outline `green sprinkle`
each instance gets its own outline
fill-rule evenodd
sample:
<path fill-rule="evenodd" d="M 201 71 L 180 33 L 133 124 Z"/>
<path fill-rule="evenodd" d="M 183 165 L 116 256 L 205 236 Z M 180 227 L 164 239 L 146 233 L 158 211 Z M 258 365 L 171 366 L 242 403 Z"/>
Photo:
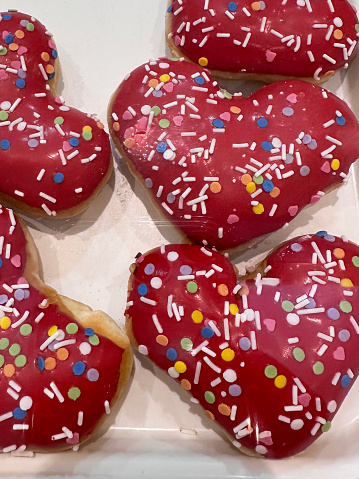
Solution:
<path fill-rule="evenodd" d="M 26 336 L 30 335 L 32 331 L 32 326 L 28 324 L 24 324 L 20 327 L 20 331 L 21 335 Z"/>
<path fill-rule="evenodd" d="M 5 350 L 9 345 L 9 340 L 6 338 L 2 338 L 0 341 L 0 350 Z"/>
<path fill-rule="evenodd" d="M 31 32 L 34 31 L 35 27 L 33 23 L 29 22 L 28 22 L 26 26 L 26 29 Z"/>
<path fill-rule="evenodd" d="M 21 349 L 20 345 L 16 343 L 15 343 L 9 348 L 9 351 L 10 355 L 15 356 L 16 356 L 20 353 Z"/>
<path fill-rule="evenodd" d="M 232 97 L 233 95 L 228 92 L 229 91 L 224 90 L 222 91 L 225 98 L 228 99 L 232 99 Z"/>
<path fill-rule="evenodd" d="M 359 24 L 356 24 L 355 27 L 356 31 L 359 32 Z"/>
<path fill-rule="evenodd" d="M 97 335 L 95 334 L 93 334 L 93 335 L 89 337 L 89 340 L 90 344 L 91 344 L 95 346 L 99 344 L 100 342 L 100 341 Z"/>
<path fill-rule="evenodd" d="M 68 334 L 76 334 L 78 331 L 78 325 L 75 323 L 70 323 L 66 325 L 66 330 Z"/>
<path fill-rule="evenodd" d="M 64 123 L 64 118 L 60 116 L 58 117 L 56 117 L 54 121 L 55 126 L 56 125 L 60 125 Z"/>
<path fill-rule="evenodd" d="M 73 387 L 69 389 L 68 393 L 68 397 L 74 401 L 80 397 L 81 393 L 80 389 L 76 387 Z"/>
<path fill-rule="evenodd" d="M 330 430 L 331 426 L 331 422 L 329 421 L 327 421 L 321 428 L 322 432 L 325 433 L 323 432 L 328 432 Z"/>
<path fill-rule="evenodd" d="M 357 256 L 353 256 L 352 259 L 352 263 L 353 261 L 354 266 L 359 267 L 359 257 Z"/>
<path fill-rule="evenodd" d="M 181 346 L 184 350 L 189 351 L 192 349 L 193 345 L 193 343 L 191 339 L 189 338 L 183 338 L 181 341 Z"/>
<path fill-rule="evenodd" d="M 206 402 L 210 403 L 208 404 L 213 404 L 215 401 L 215 395 L 210 391 L 206 391 L 204 395 Z"/>
<path fill-rule="evenodd" d="M 198 289 L 198 285 L 193 281 L 189 281 L 187 284 L 187 290 L 191 293 L 196 293 Z"/>
<path fill-rule="evenodd" d="M 5 359 L 3 355 L 0 355 L 0 367 L 2 367 L 5 361 Z"/>
<path fill-rule="evenodd" d="M 282 302 L 282 308 L 287 312 L 292 312 L 294 309 L 294 304 L 290 301 L 286 300 Z"/>
<path fill-rule="evenodd" d="M 170 124 L 170 123 L 168 119 L 161 119 L 159 122 L 159 126 L 162 128 L 168 128 Z"/>
<path fill-rule="evenodd" d="M 0 55 L 4 56 L 5 55 L 7 54 L 7 48 L 5 47 L 1 47 L 0 50 Z"/>
<path fill-rule="evenodd" d="M 305 358 L 305 353 L 302 348 L 297 347 L 295 349 L 294 347 L 293 354 L 294 358 L 299 362 L 302 362 Z"/>
<path fill-rule="evenodd" d="M 158 106 L 154 106 L 150 109 L 154 112 L 154 116 L 158 116 L 156 115 L 160 114 L 161 110 Z"/>
<path fill-rule="evenodd" d="M 324 366 L 322 362 L 318 361 L 313 365 L 313 372 L 317 375 L 321 375 L 324 371 Z"/>
<path fill-rule="evenodd" d="M 18 367 L 24 367 L 26 365 L 27 361 L 27 359 L 25 355 L 20 355 L 15 358 L 15 365 Z"/>
<path fill-rule="evenodd" d="M 0 120 L 3 121 L 7 120 L 9 115 L 8 114 L 6 111 L 2 110 L 1 112 L 0 110 Z"/>
<path fill-rule="evenodd" d="M 272 365 L 268 365 L 265 369 L 264 372 L 265 376 L 270 379 L 274 379 L 277 375 L 278 372 L 276 367 Z"/>
<path fill-rule="evenodd" d="M 88 130 L 84 130 L 82 133 L 83 138 L 87 141 L 90 141 L 92 138 L 92 132 Z"/>
<path fill-rule="evenodd" d="M 262 175 L 261 175 L 257 177 L 255 176 L 253 176 L 253 179 L 254 183 L 258 184 L 262 184 L 264 180 Z"/>
<path fill-rule="evenodd" d="M 341 301 L 339 306 L 341 310 L 342 311 L 346 313 L 350 313 L 352 310 L 352 304 L 347 301 Z"/>

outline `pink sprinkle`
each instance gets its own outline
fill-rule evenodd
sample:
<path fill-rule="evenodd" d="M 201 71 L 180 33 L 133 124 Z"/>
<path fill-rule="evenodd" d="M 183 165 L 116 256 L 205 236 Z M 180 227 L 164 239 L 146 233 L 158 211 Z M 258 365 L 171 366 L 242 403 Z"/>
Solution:
<path fill-rule="evenodd" d="M 11 262 L 14 267 L 19 268 L 21 265 L 21 256 L 18 254 L 14 256 L 11 258 Z"/>
<path fill-rule="evenodd" d="M 124 120 L 131 120 L 133 117 L 133 115 L 127 110 L 123 113 L 122 118 Z"/>
<path fill-rule="evenodd" d="M 127 128 L 124 133 L 124 138 L 125 140 L 131 138 L 133 136 L 134 132 L 134 128 L 132 127 L 128 128 Z"/>
<path fill-rule="evenodd" d="M 11 67 L 17 70 L 18 70 L 21 68 L 21 64 L 20 61 L 12 61 L 11 63 Z"/>
<path fill-rule="evenodd" d="M 221 114 L 220 115 L 220 119 L 227 121 L 230 121 L 230 114 L 229 112 L 225 112 Z"/>
<path fill-rule="evenodd" d="M 56 97 L 55 100 L 56 103 L 61 105 L 65 102 L 59 97 Z"/>
<path fill-rule="evenodd" d="M 296 204 L 295 206 L 291 206 L 288 208 L 288 212 L 292 217 L 296 215 L 298 211 L 298 207 Z"/>
<path fill-rule="evenodd" d="M 135 262 L 139 264 L 143 262 L 145 258 L 145 257 L 146 256 L 142 255 L 140 256 L 137 258 L 136 258 Z"/>
<path fill-rule="evenodd" d="M 266 53 L 266 59 L 268 62 L 272 62 L 275 58 L 277 54 L 276 53 L 269 50 L 267 50 Z"/>
<path fill-rule="evenodd" d="M 145 134 L 136 134 L 135 137 L 135 141 L 138 145 L 143 146 L 146 144 L 147 140 Z"/>
<path fill-rule="evenodd" d="M 177 35 L 176 34 L 174 42 L 177 47 L 180 43 L 181 41 L 181 38 Z"/>
<path fill-rule="evenodd" d="M 17 282 L 17 284 L 28 284 L 28 282 L 24 277 L 20 277 Z"/>
<path fill-rule="evenodd" d="M 238 222 L 239 221 L 239 217 L 236 215 L 234 214 L 230 214 L 227 220 L 228 225 L 229 224 L 233 224 Z"/>
<path fill-rule="evenodd" d="M 73 147 L 72 147 L 68 141 L 64 141 L 63 143 L 63 147 L 62 148 L 64 152 L 68 152 L 68 151 L 72 150 Z"/>
<path fill-rule="evenodd" d="M 328 161 L 327 161 L 322 165 L 321 170 L 322 171 L 326 173 L 330 173 L 331 170 L 330 165 Z"/>
<path fill-rule="evenodd" d="M 321 196 L 319 195 L 313 195 L 311 198 L 311 204 L 313 204 L 317 202 L 321 199 Z"/>
<path fill-rule="evenodd" d="M 263 322 L 263 324 L 268 328 L 266 329 L 270 332 L 273 332 L 275 330 L 276 322 L 275 320 L 270 318 L 266 318 Z"/>
<path fill-rule="evenodd" d="M 0 70 L 0 80 L 4 80 L 8 79 L 9 75 L 3 70 Z"/>
<path fill-rule="evenodd" d="M 267 437 L 260 438 L 259 441 L 264 444 L 269 446 L 273 444 L 273 441 L 271 436 L 267 436 Z"/>
<path fill-rule="evenodd" d="M 309 405 L 311 398 L 311 396 L 307 393 L 303 393 L 305 394 L 301 394 L 298 396 L 298 400 L 299 404 L 303 406 L 303 407 L 307 407 Z"/>
<path fill-rule="evenodd" d="M 17 51 L 18 55 L 22 55 L 27 53 L 28 51 L 28 49 L 26 47 L 22 46 L 20 46 Z"/>
<path fill-rule="evenodd" d="M 163 88 L 166 92 L 171 93 L 173 90 L 174 86 L 172 82 L 167 82 L 163 87 Z"/>
<path fill-rule="evenodd" d="M 3 31 L 2 36 L 3 39 L 5 39 L 5 37 L 10 33 L 7 31 Z"/>
<path fill-rule="evenodd" d="M 79 433 L 75 432 L 74 434 L 73 432 L 73 437 L 71 438 L 67 438 L 66 441 L 68 444 L 78 444 L 79 440 Z"/>
<path fill-rule="evenodd" d="M 341 346 L 339 346 L 333 353 L 333 355 L 334 359 L 339 360 L 345 360 L 345 352 L 343 347 Z"/>
<path fill-rule="evenodd" d="M 56 47 L 55 43 L 51 40 L 49 40 L 48 44 L 51 49 L 56 49 Z"/>
<path fill-rule="evenodd" d="M 139 120 L 137 121 L 136 126 L 136 132 L 138 133 L 142 133 L 146 132 L 146 130 L 148 122 L 148 118 L 144 116 Z"/>
<path fill-rule="evenodd" d="M 179 115 L 180 116 L 177 116 L 173 117 L 173 121 L 176 126 L 181 126 L 181 125 L 183 121 L 183 117 Z"/>
<path fill-rule="evenodd" d="M 288 99 L 286 100 L 293 104 L 297 103 L 297 95 L 295 93 L 291 93 L 293 94 L 288 95 L 286 99 Z"/>

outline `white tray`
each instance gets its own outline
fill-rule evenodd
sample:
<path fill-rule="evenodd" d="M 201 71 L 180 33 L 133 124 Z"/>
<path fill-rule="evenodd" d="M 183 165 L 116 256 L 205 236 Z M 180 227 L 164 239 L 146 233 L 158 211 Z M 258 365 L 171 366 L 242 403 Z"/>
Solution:
<path fill-rule="evenodd" d="M 179 477 L 218 478 L 236 477 L 247 478 L 316 478 L 319 474 L 325 478 L 359 478 L 359 382 L 354 386 L 335 419 L 330 433 L 324 435 L 304 453 L 291 459 L 276 461 L 248 458 L 237 452 L 202 420 L 186 395 L 161 372 L 137 358 L 131 387 L 122 402 L 122 406 L 105 435 L 81 448 L 78 453 L 38 454 L 33 458 L 15 458 L 0 454 L 0 477 L 114 477 L 175 478 Z M 45 281 L 63 294 L 106 312 L 123 326 L 129 265 L 139 251 L 144 252 L 163 243 L 180 242 L 180 237 L 165 224 L 153 220 L 159 217 L 151 206 L 143 189 L 122 163 L 93 205 L 79 219 L 66 221 L 27 219 L 42 258 Z M 112 93 L 127 73 L 150 58 L 156 58 L 166 54 L 164 34 L 164 16 L 167 0 L 16 0 L 7 6 L 2 3 L 1 8 L 17 8 L 40 19 L 53 34 L 58 47 L 62 69 L 61 94 L 70 105 L 91 113 L 96 112 L 105 124 L 107 104 Z M 256 247 L 239 256 L 231 258 L 240 267 L 244 261 L 256 261 L 278 243 L 296 235 L 326 229 L 336 235 L 344 235 L 359 243 L 358 164 L 348 183 L 303 212 L 285 229 L 271 235 Z M 349 102 L 359 117 L 359 55 L 349 69 L 337 75 L 326 87 Z M 359 0 L 352 1 L 359 8 Z"/>

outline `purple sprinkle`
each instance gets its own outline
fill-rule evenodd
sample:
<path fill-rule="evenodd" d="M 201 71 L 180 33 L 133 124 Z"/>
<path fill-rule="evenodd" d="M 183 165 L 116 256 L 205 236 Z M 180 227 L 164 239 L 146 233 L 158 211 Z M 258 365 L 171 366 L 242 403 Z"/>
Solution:
<path fill-rule="evenodd" d="M 24 292 L 24 299 L 28 299 L 30 296 L 30 291 L 27 289 L 25 289 Z"/>
<path fill-rule="evenodd" d="M 26 72 L 25 72 L 21 69 L 19 70 L 18 71 L 18 77 L 21 79 L 25 79 L 27 75 L 26 76 Z"/>
<path fill-rule="evenodd" d="M 312 298 L 307 298 L 309 302 L 305 307 L 305 308 L 310 309 L 314 309 L 316 307 L 316 303 L 314 299 Z"/>
<path fill-rule="evenodd" d="M 327 310 L 327 314 L 329 318 L 335 320 L 339 319 L 340 315 L 339 311 L 335 308 L 330 308 Z"/>
<path fill-rule="evenodd" d="M 300 172 L 301 176 L 307 176 L 310 172 L 310 168 L 307 166 L 303 166 L 300 168 Z"/>
<path fill-rule="evenodd" d="M 292 163 L 294 158 L 293 157 L 292 155 L 288 154 L 286 156 L 285 162 L 286 164 L 290 164 Z"/>
<path fill-rule="evenodd" d="M 152 188 L 153 184 L 152 180 L 150 179 L 152 178 L 146 178 L 145 180 L 145 184 L 147 188 Z"/>
<path fill-rule="evenodd" d="M 96 369 L 92 368 L 93 369 L 89 369 L 87 373 L 87 377 L 89 381 L 94 382 L 98 380 L 99 378 L 99 373 Z"/>
<path fill-rule="evenodd" d="M 310 135 L 309 134 L 305 134 L 302 140 L 303 144 L 308 145 L 311 141 L 312 139 Z"/>
<path fill-rule="evenodd" d="M 28 23 L 28 21 L 26 20 L 21 20 L 20 23 L 21 26 L 26 27 Z"/>
<path fill-rule="evenodd" d="M 335 237 L 333 235 L 327 234 L 324 237 L 324 239 L 328 241 L 329 242 L 335 242 Z"/>
<path fill-rule="evenodd" d="M 340 330 L 338 335 L 339 339 L 343 342 L 347 342 L 349 340 L 350 336 L 350 332 L 348 330 L 344 329 L 343 329 L 341 330 Z"/>
<path fill-rule="evenodd" d="M 162 91 L 158 90 L 154 90 L 152 93 L 154 97 L 162 97 L 163 93 Z"/>
<path fill-rule="evenodd" d="M 230 388 L 228 390 L 230 395 L 236 397 L 240 395 L 242 391 L 240 386 L 235 384 L 232 385 L 228 387 Z"/>
<path fill-rule="evenodd" d="M 285 107 L 282 111 L 283 114 L 288 117 L 292 116 L 294 114 L 294 110 L 290 107 Z"/>
<path fill-rule="evenodd" d="M 4 294 L 3 294 L 1 295 L 0 296 L 0 304 L 5 304 L 8 300 L 8 296 Z"/>
<path fill-rule="evenodd" d="M 239 341 L 239 345 L 242 350 L 244 351 L 248 351 L 250 349 L 251 345 L 251 344 L 250 340 L 246 337 L 242 337 Z"/>
<path fill-rule="evenodd" d="M 183 265 L 180 267 L 180 271 L 182 275 L 188 275 L 192 273 L 192 268 L 188 265 Z"/>
<path fill-rule="evenodd" d="M 167 196 L 167 202 L 171 204 L 175 202 L 176 198 L 174 194 L 173 196 L 173 193 L 169 193 Z"/>
<path fill-rule="evenodd" d="M 313 150 L 317 148 L 317 144 L 316 140 L 312 139 L 308 144 L 309 145 L 307 145 L 309 149 Z"/>
<path fill-rule="evenodd" d="M 38 146 L 39 142 L 35 139 L 30 139 L 28 142 L 28 146 L 31 148 L 36 148 Z"/>
<path fill-rule="evenodd" d="M 292 251 L 296 252 L 300 252 L 303 248 L 299 243 L 293 243 L 291 246 Z"/>
<path fill-rule="evenodd" d="M 24 290 L 20 289 L 16 289 L 18 290 L 15 290 L 14 296 L 16 300 L 21 301 L 24 299 L 25 295 Z"/>
<path fill-rule="evenodd" d="M 154 273 L 155 269 L 155 267 L 152 263 L 148 263 L 150 264 L 147 264 L 144 271 L 146 275 L 150 275 Z"/>

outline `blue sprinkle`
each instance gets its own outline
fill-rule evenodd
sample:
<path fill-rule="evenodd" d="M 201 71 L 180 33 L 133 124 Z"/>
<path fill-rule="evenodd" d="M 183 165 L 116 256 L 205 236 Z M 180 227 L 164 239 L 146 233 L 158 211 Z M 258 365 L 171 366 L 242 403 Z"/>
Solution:
<path fill-rule="evenodd" d="M 269 180 L 265 180 L 262 185 L 263 190 L 267 192 L 269 192 L 273 190 L 274 186 L 274 184 Z"/>
<path fill-rule="evenodd" d="M 346 122 L 345 118 L 342 116 L 340 117 L 336 117 L 336 121 L 338 125 L 343 126 Z"/>
<path fill-rule="evenodd" d="M 59 172 L 53 175 L 53 181 L 58 184 L 63 182 L 64 180 L 64 175 L 60 172 Z"/>
<path fill-rule="evenodd" d="M 164 153 L 167 149 L 167 144 L 165 142 L 161 142 L 156 146 L 156 150 L 160 153 Z"/>
<path fill-rule="evenodd" d="M 263 141 L 261 145 L 262 147 L 265 151 L 269 151 L 273 149 L 273 145 L 269 142 L 267 141 Z"/>
<path fill-rule="evenodd" d="M 148 291 L 148 289 L 146 285 L 146 284 L 143 283 L 138 286 L 138 293 L 142 296 L 146 295 Z"/>
<path fill-rule="evenodd" d="M 11 44 L 14 40 L 14 36 L 12 34 L 8 34 L 6 35 L 4 40 L 6 44 Z"/>
<path fill-rule="evenodd" d="M 11 14 L 7 14 L 2 17 L 4 21 L 5 20 L 8 21 L 9 20 L 13 17 L 12 16 Z"/>
<path fill-rule="evenodd" d="M 50 74 L 48 74 L 48 76 L 49 80 L 53 79 L 55 76 L 55 72 L 54 72 Z"/>
<path fill-rule="evenodd" d="M 79 376 L 83 374 L 85 370 L 85 363 L 81 361 L 79 361 L 74 364 L 72 370 L 73 368 L 73 373 L 77 376 Z"/>
<path fill-rule="evenodd" d="M 235 12 L 237 10 L 237 6 L 236 2 L 232 1 L 228 3 L 228 10 L 231 12 Z"/>
<path fill-rule="evenodd" d="M 347 375 L 343 375 L 341 379 L 341 384 L 342 388 L 345 388 L 349 386 L 350 384 L 350 377 Z"/>
<path fill-rule="evenodd" d="M 172 361 L 173 361 L 177 359 L 177 353 L 175 349 L 171 348 L 169 348 L 166 353 L 167 358 Z"/>
<path fill-rule="evenodd" d="M 69 144 L 73 147 L 77 147 L 79 144 L 79 140 L 76 138 L 72 138 L 69 140 Z"/>
<path fill-rule="evenodd" d="M 264 128 L 268 126 L 268 122 L 267 119 L 263 118 L 261 118 L 257 120 L 257 124 L 260 128 Z"/>
<path fill-rule="evenodd" d="M 318 237 L 323 237 L 327 235 L 327 231 L 323 230 L 319 231 L 316 233 L 317 238 Z"/>
<path fill-rule="evenodd" d="M 16 419 L 21 420 L 25 418 L 27 414 L 25 410 L 24 412 L 20 407 L 18 407 L 13 410 L 13 417 Z"/>
<path fill-rule="evenodd" d="M 195 82 L 199 85 L 203 85 L 205 82 L 204 78 L 201 76 L 199 76 L 195 78 Z"/>
<path fill-rule="evenodd" d="M 172 5 L 170 5 L 167 10 L 167 13 L 170 13 L 172 10 Z"/>
<path fill-rule="evenodd" d="M 0 269 L 2 267 L 3 263 L 2 259 L 0 257 Z"/>
<path fill-rule="evenodd" d="M 57 59 L 58 55 L 57 50 L 53 49 L 55 50 L 52 50 L 52 55 L 54 59 Z"/>
<path fill-rule="evenodd" d="M 37 358 L 37 364 L 38 368 L 40 371 L 44 371 L 45 367 L 45 362 L 44 360 L 41 356 Z"/>
<path fill-rule="evenodd" d="M 11 144 L 9 140 L 1 140 L 0 144 L 0 148 L 3 150 L 8 150 L 10 148 Z"/>
<path fill-rule="evenodd" d="M 23 89 L 25 86 L 25 80 L 24 80 L 20 78 L 15 81 L 16 86 L 20 89 Z"/>
<path fill-rule="evenodd" d="M 202 336 L 205 338 L 210 338 L 214 335 L 214 331 L 209 327 L 204 327 L 201 332 Z"/>
<path fill-rule="evenodd" d="M 224 126 L 224 122 L 222 120 L 218 119 L 214 119 L 212 123 L 216 128 L 223 128 Z"/>
<path fill-rule="evenodd" d="M 88 336 L 92 336 L 96 333 L 95 332 L 93 328 L 86 328 L 84 332 L 85 335 Z"/>

